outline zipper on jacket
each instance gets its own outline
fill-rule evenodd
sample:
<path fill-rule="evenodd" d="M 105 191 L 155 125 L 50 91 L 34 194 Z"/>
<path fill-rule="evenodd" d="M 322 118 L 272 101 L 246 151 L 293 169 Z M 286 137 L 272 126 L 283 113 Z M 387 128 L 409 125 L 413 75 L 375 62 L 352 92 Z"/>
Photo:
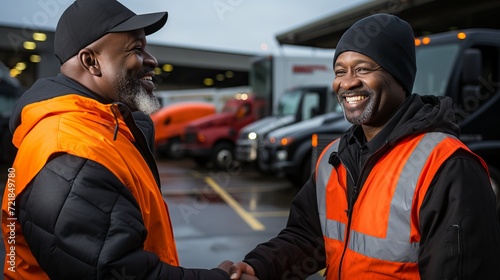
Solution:
<path fill-rule="evenodd" d="M 348 221 L 346 231 L 346 236 L 345 238 L 343 251 L 340 259 L 339 268 L 339 274 L 338 276 L 339 280 L 341 279 L 341 276 L 342 266 L 345 254 L 349 241 L 350 235 L 350 231 L 352 216 L 354 203 L 357 196 L 357 193 L 358 187 L 354 185 L 353 194 L 348 204 L 348 208 L 346 211 L 346 213 L 348 217 Z"/>
<path fill-rule="evenodd" d="M 372 154 L 363 165 L 359 173 L 359 176 L 356 181 L 352 176 L 352 174 L 340 157 L 337 156 L 339 160 L 346 170 L 347 173 L 351 179 L 353 183 L 353 191 L 351 196 L 348 202 L 348 210 L 347 208 L 346 213 L 348 220 L 346 231 L 346 236 L 343 251 L 340 259 L 339 268 L 338 279 L 341 280 L 341 276 L 342 266 L 345 254 L 348 244 L 350 236 L 350 231 L 353 211 L 354 205 L 356 201 L 360 191 L 360 186 L 363 180 L 363 175 L 367 170 L 371 170 L 373 168 L 368 168 L 370 162 L 374 159 L 376 155 L 381 153 L 389 148 L 389 141 L 386 141 L 386 143 Z M 348 190 L 346 194 L 348 196 Z"/>
<path fill-rule="evenodd" d="M 344 163 L 341 158 L 337 156 L 337 157 L 346 170 L 347 173 L 351 179 L 354 184 L 353 189 L 353 194 L 350 198 L 348 202 L 348 209 L 346 210 L 346 214 L 348 218 L 347 226 L 346 229 L 346 233 L 342 254 L 340 259 L 339 266 L 338 279 L 340 280 L 341 276 L 342 266 L 345 254 L 348 244 L 350 236 L 351 219 L 355 201 L 357 197 L 358 187 L 356 184 L 356 182 L 352 176 L 352 174 L 349 169 Z M 348 191 L 346 191 L 346 196 L 348 196 Z"/>

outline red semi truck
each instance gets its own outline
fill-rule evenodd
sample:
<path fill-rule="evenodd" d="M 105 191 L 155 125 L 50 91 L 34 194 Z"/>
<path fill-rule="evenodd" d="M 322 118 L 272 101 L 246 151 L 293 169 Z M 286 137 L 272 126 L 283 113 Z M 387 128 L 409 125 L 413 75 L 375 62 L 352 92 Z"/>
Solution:
<path fill-rule="evenodd" d="M 210 162 L 215 169 L 229 169 L 234 161 L 234 151 L 236 139 L 241 128 L 253 122 L 259 118 L 259 113 L 264 103 L 247 94 L 238 94 L 236 98 L 228 100 L 221 112 L 192 121 L 186 125 L 182 146 L 183 146 L 184 155 L 193 159 L 199 165 L 204 165 Z"/>

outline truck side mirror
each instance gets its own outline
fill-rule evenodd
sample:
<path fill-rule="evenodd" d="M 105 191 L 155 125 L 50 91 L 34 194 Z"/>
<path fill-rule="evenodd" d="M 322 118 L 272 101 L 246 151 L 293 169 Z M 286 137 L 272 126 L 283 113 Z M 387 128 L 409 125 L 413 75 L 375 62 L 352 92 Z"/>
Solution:
<path fill-rule="evenodd" d="M 464 84 L 478 84 L 479 82 L 478 78 L 481 74 L 482 64 L 482 52 L 478 49 L 471 48 L 465 50 L 463 60 L 463 69 L 462 78 Z"/>
<path fill-rule="evenodd" d="M 465 50 L 463 58 L 462 83 L 463 83 L 461 91 L 461 104 L 463 104 L 468 111 L 475 111 L 480 106 L 479 103 L 481 94 L 481 90 L 480 77 L 482 70 L 482 52 L 478 49 L 471 48 Z"/>

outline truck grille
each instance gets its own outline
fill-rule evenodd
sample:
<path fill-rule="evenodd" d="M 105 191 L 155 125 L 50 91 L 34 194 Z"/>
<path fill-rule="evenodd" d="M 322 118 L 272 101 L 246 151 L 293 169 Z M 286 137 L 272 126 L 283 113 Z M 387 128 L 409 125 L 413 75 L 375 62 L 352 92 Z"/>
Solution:
<path fill-rule="evenodd" d="M 187 132 L 185 135 L 185 142 L 188 143 L 196 143 L 197 141 L 197 137 L 195 132 Z"/>

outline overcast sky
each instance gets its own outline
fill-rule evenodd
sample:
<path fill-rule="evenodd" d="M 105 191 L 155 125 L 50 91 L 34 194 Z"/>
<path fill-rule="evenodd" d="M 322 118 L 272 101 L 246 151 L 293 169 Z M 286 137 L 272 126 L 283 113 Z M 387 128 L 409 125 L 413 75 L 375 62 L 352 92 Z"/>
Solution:
<path fill-rule="evenodd" d="M 121 0 L 120 2 L 138 14 L 162 11 L 169 11 L 169 18 L 164 28 L 147 38 L 152 43 L 231 52 L 264 54 L 278 52 L 278 46 L 275 36 L 292 29 L 372 0 L 146 0 Z M 71 4 L 74 0 L 1 0 L 0 19 L 0 25 L 7 25 L 33 29 L 55 30 L 58 18 L 67 6 Z"/>

